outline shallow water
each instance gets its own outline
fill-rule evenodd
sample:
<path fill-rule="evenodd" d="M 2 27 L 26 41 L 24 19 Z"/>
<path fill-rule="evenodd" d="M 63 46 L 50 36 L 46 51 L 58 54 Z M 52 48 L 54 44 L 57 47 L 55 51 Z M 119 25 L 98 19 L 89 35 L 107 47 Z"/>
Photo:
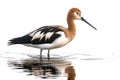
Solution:
<path fill-rule="evenodd" d="M 6 75 L 2 78 L 5 79 L 9 77 L 4 77 L 6 76 L 10 76 L 12 80 L 14 80 L 15 75 L 21 78 L 18 80 L 24 80 L 24 78 L 32 80 L 43 79 L 54 80 L 52 79 L 61 80 L 59 79 L 66 80 L 67 78 L 67 76 L 65 72 L 65 68 L 69 66 L 74 66 L 76 75 L 76 80 L 82 79 L 83 80 L 93 79 L 94 80 L 98 79 L 99 80 L 111 79 L 112 80 L 115 78 L 115 79 L 115 80 L 119 80 L 120 78 L 118 74 L 120 70 L 119 67 L 120 67 L 119 63 L 120 59 L 120 56 L 117 55 L 117 56 L 113 54 L 114 55 L 109 56 L 88 54 L 79 53 L 75 53 L 69 54 L 67 53 L 62 55 L 54 53 L 51 54 L 51 58 L 50 61 L 47 60 L 46 55 L 43 55 L 43 62 L 41 63 L 40 64 L 39 55 L 33 55 L 33 53 L 10 52 L 1 52 L 0 55 L 0 62 L 1 64 L 0 69 L 0 73 L 3 73 L 1 74 Z M 7 70 L 7 72 L 6 74 L 4 70 Z M 118 77 L 116 78 L 114 77 Z"/>
<path fill-rule="evenodd" d="M 11 67 L 15 69 L 22 69 L 24 73 L 25 72 L 28 72 L 28 75 L 32 75 L 43 78 L 54 77 L 59 77 L 63 72 L 64 74 L 64 70 L 66 67 L 71 65 L 70 61 L 65 60 L 61 58 L 53 57 L 55 58 L 50 58 L 50 60 L 46 59 L 48 58 L 43 57 L 42 60 L 42 62 L 37 55 L 36 57 L 34 56 L 31 58 L 20 60 L 9 60 L 8 63 L 9 67 Z"/>

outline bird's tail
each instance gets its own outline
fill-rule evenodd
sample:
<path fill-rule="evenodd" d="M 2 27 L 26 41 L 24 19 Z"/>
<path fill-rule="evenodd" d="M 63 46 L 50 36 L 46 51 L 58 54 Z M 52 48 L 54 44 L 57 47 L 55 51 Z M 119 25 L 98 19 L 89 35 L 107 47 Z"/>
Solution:
<path fill-rule="evenodd" d="M 8 45 L 19 44 L 20 44 L 19 41 L 21 40 L 19 36 L 18 38 L 14 38 L 9 40 Z"/>
<path fill-rule="evenodd" d="M 30 43 L 32 38 L 31 36 L 27 35 L 24 36 L 15 38 L 14 38 L 10 40 L 9 39 L 8 45 L 19 44 L 23 44 Z"/>

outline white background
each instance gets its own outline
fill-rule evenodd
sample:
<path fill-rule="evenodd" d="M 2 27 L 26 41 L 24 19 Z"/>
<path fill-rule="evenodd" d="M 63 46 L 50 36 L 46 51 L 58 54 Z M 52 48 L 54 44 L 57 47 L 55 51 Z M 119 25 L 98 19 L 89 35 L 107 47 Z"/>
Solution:
<path fill-rule="evenodd" d="M 36 0 L 1 0 L 0 3 L 0 55 L 4 56 L 3 55 L 8 52 L 16 52 L 31 53 L 33 52 L 38 55 L 39 54 L 39 50 L 18 45 L 12 46 L 7 46 L 7 43 L 9 39 L 16 37 L 21 36 L 29 32 L 45 25 L 62 25 L 66 27 L 67 27 L 66 19 L 67 13 L 68 12 L 70 8 L 75 7 L 79 8 L 82 12 L 82 16 L 98 29 L 97 32 L 85 23 L 81 21 L 75 21 L 76 23 L 77 33 L 75 39 L 70 43 L 64 47 L 62 48 L 51 51 L 51 54 L 57 53 L 61 56 L 62 53 L 71 54 L 77 53 L 78 54 L 88 54 L 93 56 L 91 58 L 95 57 L 104 59 L 102 60 L 80 60 L 81 58 L 83 59 L 87 57 L 85 56 L 78 56 L 81 57 L 77 59 L 72 61 L 74 66 L 77 71 L 77 73 L 76 80 L 89 80 L 87 79 L 94 80 L 120 80 L 120 75 L 119 77 L 120 71 L 120 48 L 120 37 L 119 39 L 120 31 L 120 17 L 119 0 L 66 0 L 42 0 L 44 1 Z M 24 73 L 19 74 L 9 69 L 8 65 L 7 64 L 7 60 L 4 58 L 0 58 L 0 64 L 1 62 L 0 69 L 0 79 L 3 79 L 16 80 L 16 76 L 18 77 L 17 80 L 24 80 L 24 78 L 28 78 L 30 80 L 35 80 L 40 78 L 27 77 L 29 76 L 24 75 Z M 28 51 L 33 51 L 31 52 Z"/>

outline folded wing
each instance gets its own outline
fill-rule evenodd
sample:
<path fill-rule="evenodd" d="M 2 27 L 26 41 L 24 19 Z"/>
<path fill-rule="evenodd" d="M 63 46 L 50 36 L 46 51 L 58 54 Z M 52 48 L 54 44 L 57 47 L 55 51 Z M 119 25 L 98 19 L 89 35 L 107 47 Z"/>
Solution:
<path fill-rule="evenodd" d="M 44 26 L 42 27 L 37 29 L 31 32 L 24 36 L 16 38 L 14 38 L 10 40 L 9 40 L 8 44 L 10 45 L 11 44 L 45 44 L 54 42 L 55 40 L 61 36 L 61 34 L 59 32 L 63 31 L 58 27 L 60 26 Z"/>

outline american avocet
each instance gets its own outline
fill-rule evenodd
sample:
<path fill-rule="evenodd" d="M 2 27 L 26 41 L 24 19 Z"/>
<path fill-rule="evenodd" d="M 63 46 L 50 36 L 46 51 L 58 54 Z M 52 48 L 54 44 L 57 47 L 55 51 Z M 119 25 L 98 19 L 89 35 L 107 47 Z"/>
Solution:
<path fill-rule="evenodd" d="M 51 49 L 53 49 L 61 47 L 65 45 L 71 41 L 72 41 L 72 40 L 74 37 L 76 32 L 76 28 L 75 25 L 74 20 L 81 20 L 85 22 L 96 30 L 97 30 L 96 28 L 89 23 L 82 17 L 81 16 L 81 11 L 77 8 L 72 8 L 68 13 L 67 18 L 68 28 L 66 28 L 64 27 L 59 25 L 45 26 L 39 28 L 21 37 L 14 38 L 10 40 L 9 41 L 8 43 L 9 45 L 14 44 L 23 44 L 23 45 L 32 47 L 39 48 L 40 50 L 40 59 L 42 59 L 42 51 L 46 49 L 48 50 L 48 55 L 47 53 L 48 59 L 50 59 L 50 55 L 49 54 Z"/>

